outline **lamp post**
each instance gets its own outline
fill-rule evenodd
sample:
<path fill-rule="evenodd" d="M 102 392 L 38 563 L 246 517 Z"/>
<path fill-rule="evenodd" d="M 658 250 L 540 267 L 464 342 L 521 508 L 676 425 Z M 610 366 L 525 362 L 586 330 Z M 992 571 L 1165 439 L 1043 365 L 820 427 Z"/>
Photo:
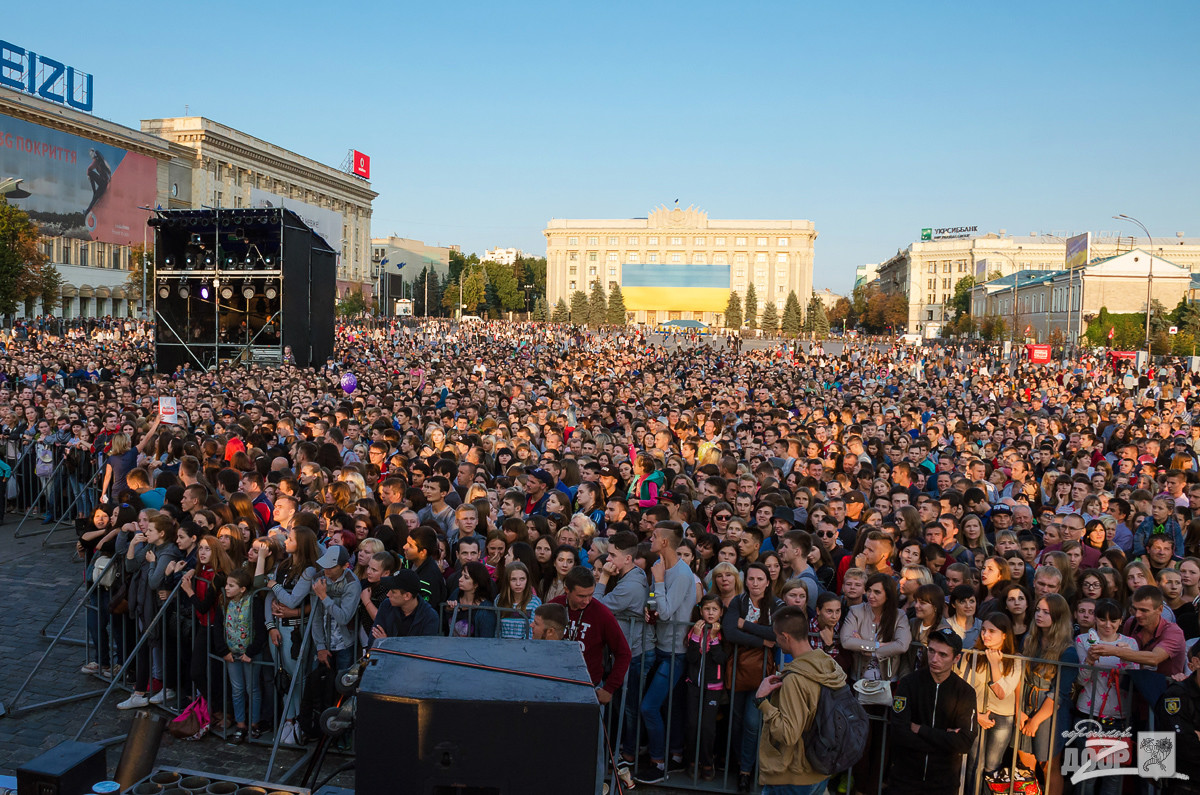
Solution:
<path fill-rule="evenodd" d="M 1140 227 L 1147 237 L 1150 257 L 1147 288 L 1145 332 L 1145 342 L 1148 358 L 1151 354 L 1150 322 L 1152 306 L 1153 260 L 1153 240 L 1145 225 L 1137 219 L 1125 214 L 1118 214 L 1111 217 L 1115 220 L 1122 220 L 1130 222 Z"/>

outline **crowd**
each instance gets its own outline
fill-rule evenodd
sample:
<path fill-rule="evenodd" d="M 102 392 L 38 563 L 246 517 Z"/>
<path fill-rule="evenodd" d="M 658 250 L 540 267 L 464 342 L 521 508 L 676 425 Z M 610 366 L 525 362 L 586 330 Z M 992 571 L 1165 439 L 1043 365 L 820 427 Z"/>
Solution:
<path fill-rule="evenodd" d="M 232 693 L 231 742 L 279 730 L 285 743 L 308 740 L 298 687 L 287 704 L 268 709 L 295 676 L 345 669 L 378 638 L 428 634 L 578 641 L 611 729 L 612 761 L 626 787 L 686 770 L 710 780 L 725 771 L 743 792 L 812 793 L 829 790 L 950 793 L 1036 779 L 1048 794 L 1072 790 L 1062 768 L 1070 728 L 1087 718 L 1108 730 L 1170 725 L 1180 732 L 1179 770 L 1200 773 L 1199 716 L 1200 618 L 1200 422 L 1193 421 L 1200 378 L 1174 362 L 1136 372 L 1098 355 L 1042 367 L 983 348 L 901 346 L 865 339 L 829 351 L 784 342 L 742 347 L 727 339 L 672 341 L 635 329 L 599 333 L 537 324 L 365 323 L 338 327 L 336 357 L 320 369 L 237 367 L 155 374 L 145 327 L 34 329 L 4 338 L 3 423 L 12 461 L 28 446 L 78 452 L 79 466 L 35 473 L 36 452 L 18 467 L 7 497 L 18 507 L 58 510 L 78 516 L 79 541 L 98 586 L 90 613 L 91 673 L 105 676 L 129 661 L 133 690 L 120 709 L 184 702 L 227 676 Z M 873 717 L 867 750 L 850 775 L 826 776 L 805 756 L 803 735 L 822 692 L 849 684 Z M 160 395 L 178 399 L 177 423 L 156 416 Z M 1079 783 L 1074 790 L 1117 792 L 1121 778 Z M 134 640 L 156 630 L 167 639 L 126 656 Z M 155 615 L 178 588 L 176 612 L 156 624 Z M 350 394 L 338 384 L 347 372 L 358 379 Z"/>

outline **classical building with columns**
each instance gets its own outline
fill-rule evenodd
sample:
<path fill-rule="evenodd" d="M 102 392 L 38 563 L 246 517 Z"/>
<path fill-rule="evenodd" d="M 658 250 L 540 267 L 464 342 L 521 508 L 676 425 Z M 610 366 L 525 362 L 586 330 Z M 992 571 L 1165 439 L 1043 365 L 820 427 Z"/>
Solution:
<path fill-rule="evenodd" d="M 561 298 L 569 304 L 574 291 L 590 292 L 594 283 L 600 283 L 606 294 L 619 284 L 630 322 L 651 325 L 670 320 L 697 320 L 713 326 L 722 326 L 730 290 L 743 295 L 753 283 L 760 313 L 767 302 L 774 301 L 781 314 L 788 294 L 794 291 L 803 308 L 812 294 L 814 242 L 818 234 L 809 220 L 715 220 L 699 209 L 660 206 L 644 218 L 598 220 L 550 219 L 544 231 L 547 243 L 547 299 L 552 308 Z"/>

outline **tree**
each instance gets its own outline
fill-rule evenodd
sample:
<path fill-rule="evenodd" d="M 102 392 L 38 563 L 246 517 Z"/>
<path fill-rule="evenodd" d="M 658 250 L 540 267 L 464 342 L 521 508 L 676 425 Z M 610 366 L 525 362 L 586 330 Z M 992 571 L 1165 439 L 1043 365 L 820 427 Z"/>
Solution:
<path fill-rule="evenodd" d="M 883 315 L 884 325 L 896 330 L 907 329 L 909 310 L 907 297 L 899 292 L 886 296 L 883 309 Z"/>
<path fill-rule="evenodd" d="M 355 291 L 346 293 L 337 304 L 337 313 L 342 316 L 347 317 L 359 315 L 367 311 L 367 304 L 361 289 Z"/>
<path fill-rule="evenodd" d="M 968 275 L 958 280 L 955 286 L 953 297 L 949 300 L 948 305 L 956 311 L 955 318 L 970 315 L 970 308 L 971 294 L 975 283 L 974 276 Z"/>
<path fill-rule="evenodd" d="M 850 326 L 850 316 L 852 312 L 852 305 L 849 299 L 844 297 L 839 297 L 834 306 L 828 315 L 831 327 L 841 326 L 844 328 Z"/>
<path fill-rule="evenodd" d="M 571 295 L 570 310 L 570 322 L 577 325 L 582 325 L 588 322 L 589 308 L 587 294 L 581 290 L 577 290 Z"/>
<path fill-rule="evenodd" d="M 556 303 L 551 320 L 555 323 L 567 323 L 570 319 L 570 313 L 565 299 L 560 298 Z"/>
<path fill-rule="evenodd" d="M 514 269 L 502 264 L 489 261 L 483 264 L 483 269 L 486 275 L 489 288 L 488 306 L 498 311 L 515 312 L 525 310 L 525 297 Z"/>
<path fill-rule="evenodd" d="M 742 324 L 742 305 L 741 298 L 737 292 L 731 290 L 724 313 L 725 327 L 740 331 Z"/>
<path fill-rule="evenodd" d="M 40 247 L 38 228 L 20 208 L 11 205 L 0 195 L 0 314 L 12 315 L 17 311 L 19 301 L 25 303 L 32 315 L 32 305 L 37 297 L 42 297 L 44 302 L 57 306 L 61 290 L 61 277 Z M 59 293 L 51 292 L 56 283 Z"/>
<path fill-rule="evenodd" d="M 744 300 L 744 321 L 752 331 L 757 328 L 758 316 L 758 304 L 756 292 L 753 283 L 748 285 Z"/>
<path fill-rule="evenodd" d="M 786 300 L 782 320 L 782 329 L 785 334 L 793 337 L 801 333 L 803 326 L 803 314 L 795 291 L 790 291 Z"/>
<path fill-rule="evenodd" d="M 997 315 L 990 315 L 983 318 L 979 324 L 979 330 L 984 339 L 991 341 L 999 341 L 1004 340 L 1007 336 L 1008 331 L 1006 323 L 1004 319 Z"/>
<path fill-rule="evenodd" d="M 614 284 L 609 295 L 608 302 L 607 321 L 609 325 L 618 326 L 624 326 L 627 322 L 627 312 L 620 285 Z"/>
<path fill-rule="evenodd" d="M 593 329 L 602 327 L 607 321 L 607 313 L 608 309 L 606 296 L 599 280 L 595 280 L 592 285 L 587 316 L 587 324 Z"/>
<path fill-rule="evenodd" d="M 427 266 L 421 272 L 413 281 L 411 287 L 411 297 L 413 301 L 414 312 L 415 316 L 442 316 L 442 289 L 436 272 Z M 426 295 L 428 291 L 428 308 L 426 304 Z"/>
<path fill-rule="evenodd" d="M 774 301 L 768 301 L 764 306 L 761 322 L 761 326 L 765 331 L 774 332 L 778 330 L 779 322 L 778 310 Z"/>
<path fill-rule="evenodd" d="M 531 315 L 531 319 L 536 322 L 545 322 L 549 319 L 549 315 L 546 301 L 544 297 L 540 296 L 536 298 Z"/>
<path fill-rule="evenodd" d="M 514 264 L 513 268 L 515 277 L 523 290 L 525 284 L 534 284 L 533 292 L 534 296 L 546 297 L 546 284 L 547 262 L 544 257 L 519 257 Z"/>
<path fill-rule="evenodd" d="M 139 244 L 131 247 L 130 256 L 130 266 L 126 281 L 126 293 L 130 298 L 141 302 L 143 281 L 142 282 L 143 262 L 146 266 L 147 312 L 151 304 L 150 297 L 154 295 L 156 272 L 153 251 Z"/>

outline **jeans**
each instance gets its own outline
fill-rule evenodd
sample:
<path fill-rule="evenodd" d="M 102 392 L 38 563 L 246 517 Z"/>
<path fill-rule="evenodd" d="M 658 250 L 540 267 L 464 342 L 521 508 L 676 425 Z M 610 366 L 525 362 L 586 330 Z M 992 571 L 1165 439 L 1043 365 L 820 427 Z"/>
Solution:
<path fill-rule="evenodd" d="M 968 753 L 967 766 L 967 792 L 974 791 L 976 780 L 982 775 L 996 770 L 1002 767 L 1005 755 L 1012 744 L 1014 725 L 1014 717 L 992 714 L 991 717 L 996 723 L 991 729 L 979 729 L 979 735 Z M 980 785 L 980 791 L 985 791 L 987 787 Z"/>
<path fill-rule="evenodd" d="M 761 795 L 820 795 L 825 789 L 828 779 L 813 784 L 807 785 L 764 785 L 761 790 Z"/>
<path fill-rule="evenodd" d="M 331 651 L 332 659 L 332 668 L 337 673 L 343 672 L 353 665 L 357 659 L 355 647 L 351 646 L 344 649 L 334 650 Z"/>
<path fill-rule="evenodd" d="M 737 747 L 736 743 L 739 733 L 741 738 L 740 765 L 740 773 L 754 773 L 757 761 L 759 733 L 761 726 L 761 713 L 754 703 L 755 690 L 731 693 L 731 728 L 735 744 L 731 746 L 731 755 Z"/>
<path fill-rule="evenodd" d="M 295 719 L 299 712 L 299 706 L 303 688 L 303 682 L 296 681 L 301 667 L 299 658 L 293 658 L 293 649 L 298 656 L 303 640 L 302 632 L 293 632 L 294 627 L 283 626 L 279 628 L 281 633 L 281 641 L 279 646 L 268 644 L 275 663 L 283 668 L 292 678 L 294 683 L 290 700 L 282 706 L 283 713 L 280 719 L 285 720 Z M 286 698 L 286 692 L 279 692 L 279 698 Z M 298 636 L 293 640 L 294 635 Z"/>
<path fill-rule="evenodd" d="M 671 694 L 682 679 L 686 665 L 686 655 L 657 651 L 655 657 L 655 666 L 650 676 L 641 705 L 642 718 L 646 727 L 650 758 L 655 761 L 665 761 L 667 744 L 669 739 L 672 752 L 682 754 L 683 746 L 682 716 L 683 712 L 682 695 L 677 695 L 671 699 Z M 662 707 L 671 701 L 671 714 L 667 716 L 669 723 L 664 723 Z M 667 737 L 668 726 L 672 731 Z"/>
<path fill-rule="evenodd" d="M 259 686 L 257 672 L 253 664 L 240 661 L 226 664 L 232 691 L 232 698 L 235 721 L 239 724 L 244 724 L 247 718 L 246 699 L 248 692 L 250 707 L 250 720 L 253 725 L 261 721 L 261 690 Z"/>
<path fill-rule="evenodd" d="M 93 591 L 87 610 L 87 632 L 89 644 L 95 649 L 97 663 L 103 667 L 109 667 L 111 660 L 109 631 L 110 615 L 109 611 L 110 601 L 110 590 L 101 586 Z"/>

